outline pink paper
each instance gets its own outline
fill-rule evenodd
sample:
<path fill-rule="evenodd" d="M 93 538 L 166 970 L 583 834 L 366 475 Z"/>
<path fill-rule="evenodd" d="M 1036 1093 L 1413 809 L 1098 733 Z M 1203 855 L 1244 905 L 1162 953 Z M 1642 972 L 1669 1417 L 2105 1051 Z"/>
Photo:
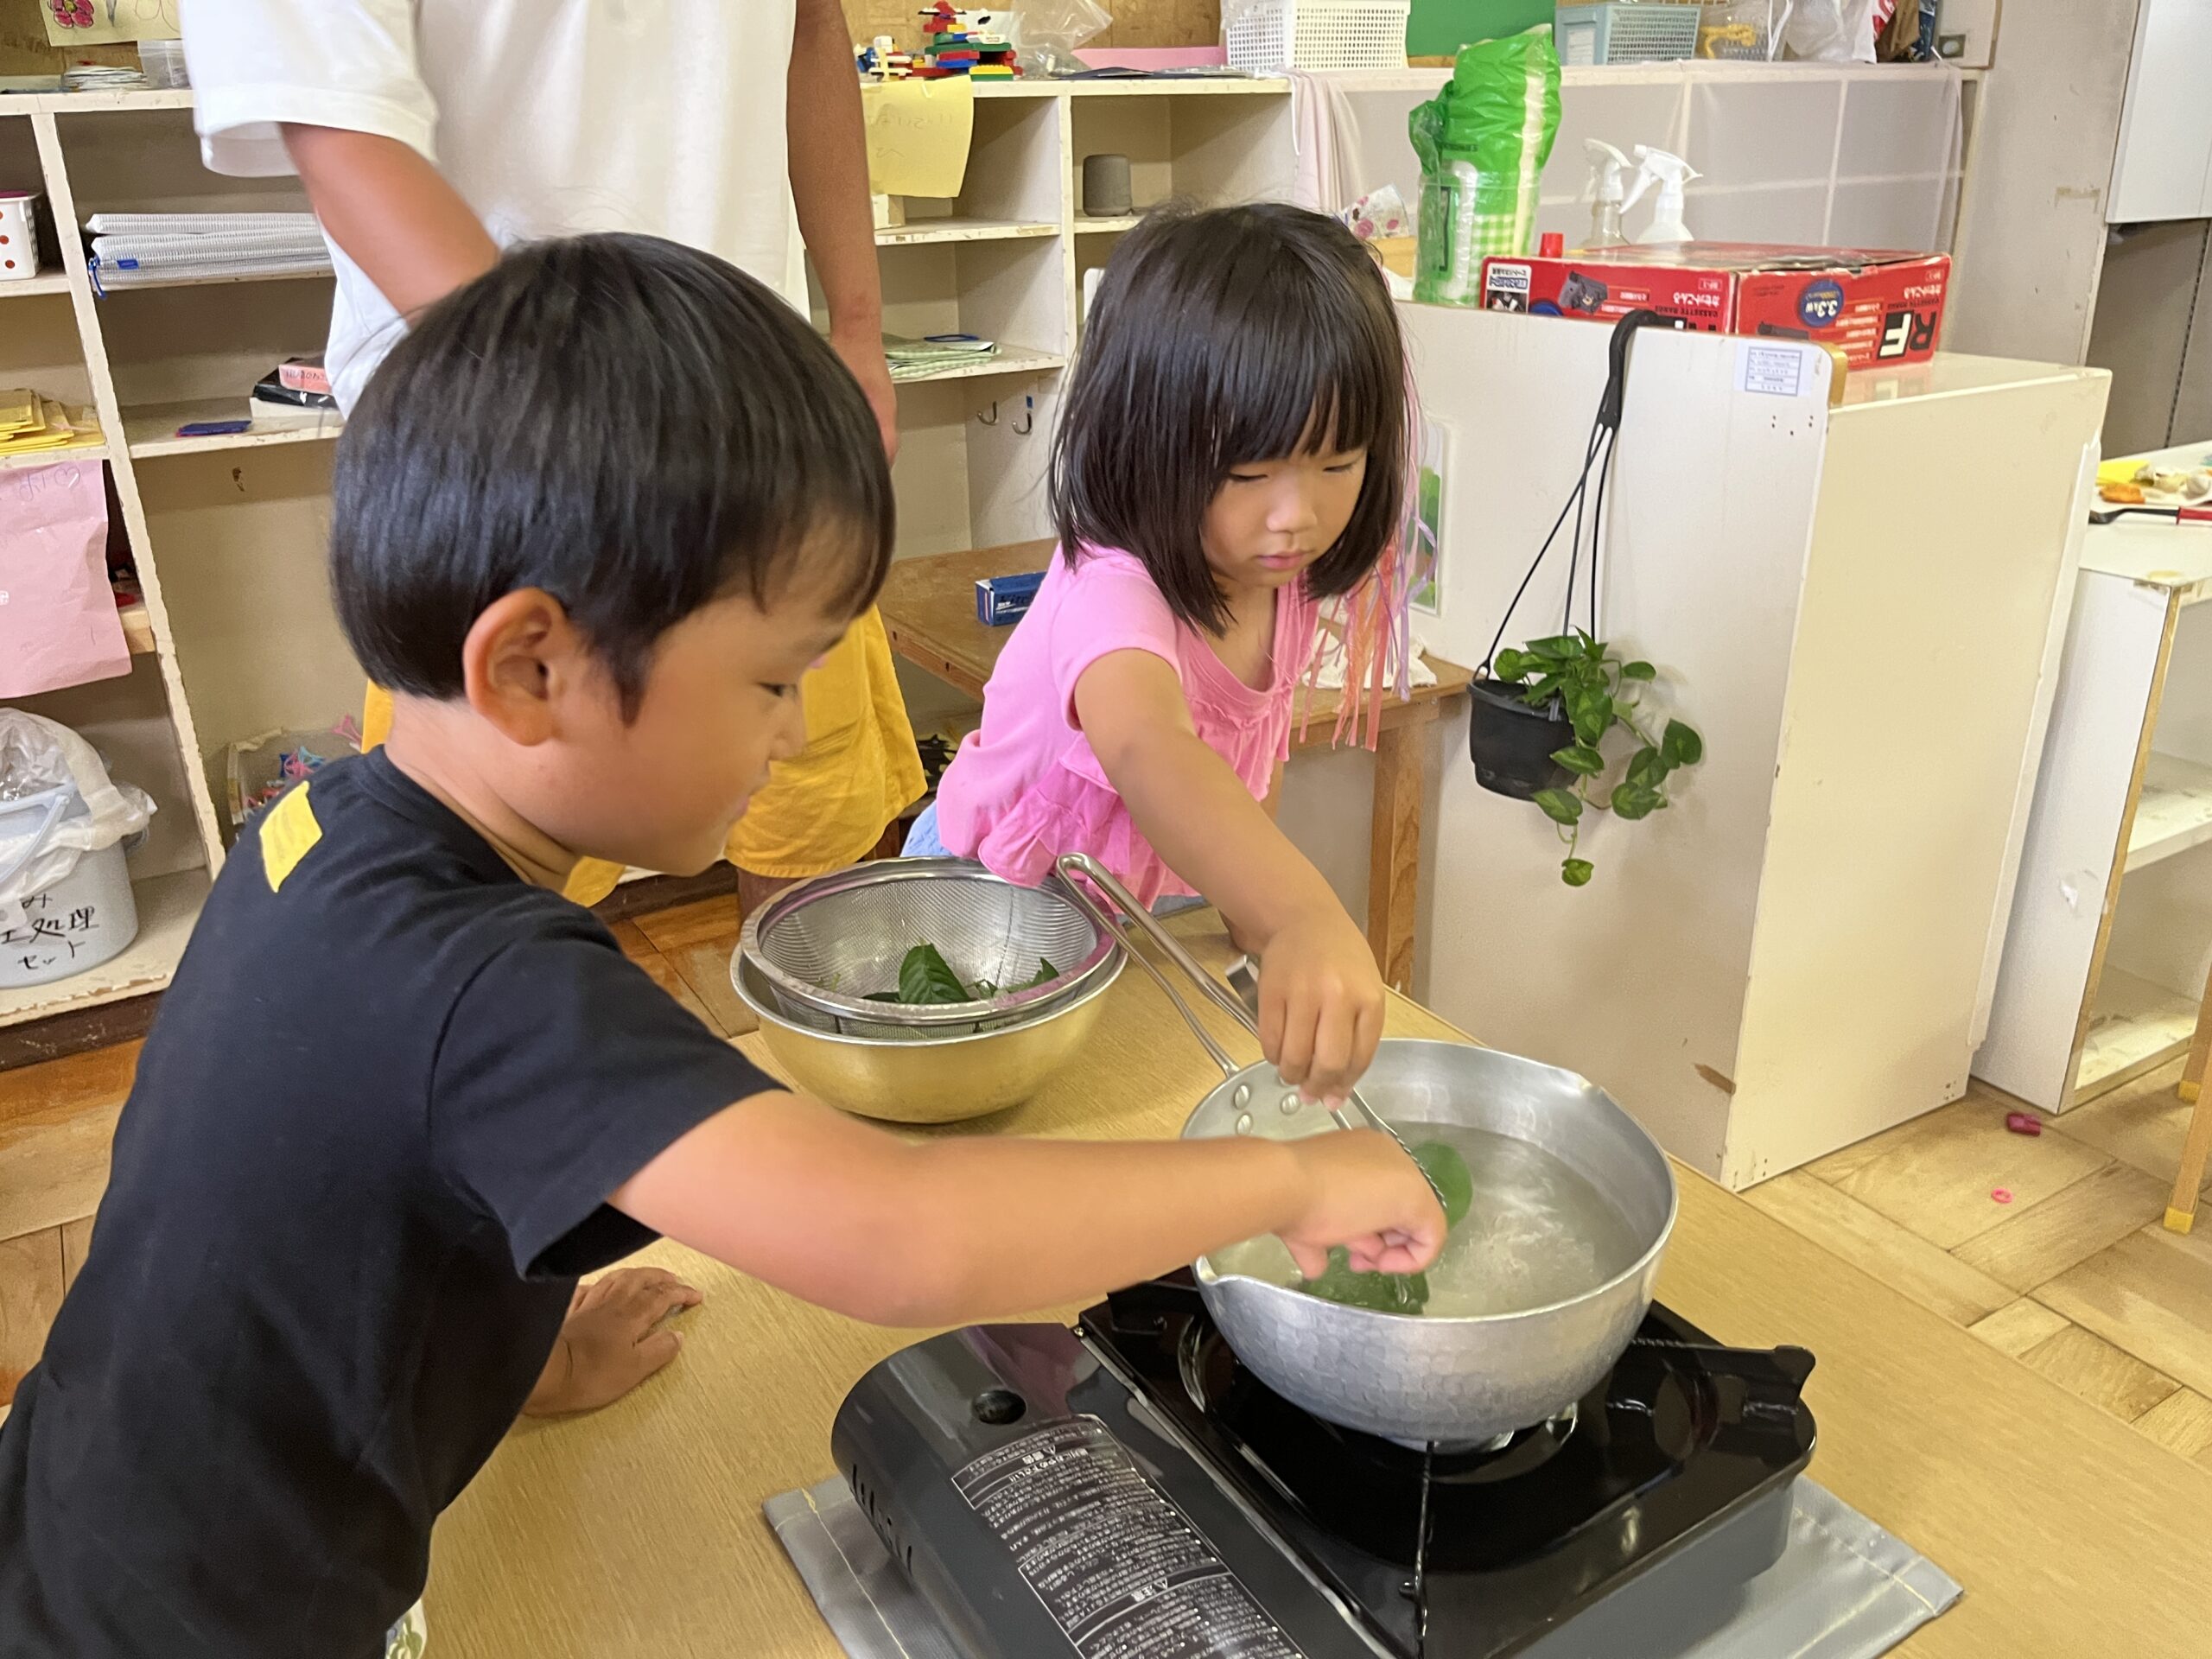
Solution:
<path fill-rule="evenodd" d="M 1226 47 L 1217 45 L 1176 48 L 1077 48 L 1075 57 L 1090 69 L 1119 68 L 1148 71 L 1179 68 L 1225 67 L 1228 61 Z"/>
<path fill-rule="evenodd" d="M 107 511 L 102 464 L 97 461 L 62 461 L 0 471 L 0 697 L 19 697 L 125 674 L 131 664 L 106 569 Z"/>

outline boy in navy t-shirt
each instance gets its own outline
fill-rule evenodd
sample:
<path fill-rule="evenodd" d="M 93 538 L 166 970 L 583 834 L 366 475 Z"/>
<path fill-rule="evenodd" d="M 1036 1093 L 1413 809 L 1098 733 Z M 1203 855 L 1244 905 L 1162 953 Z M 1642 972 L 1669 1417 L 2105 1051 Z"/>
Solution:
<path fill-rule="evenodd" d="M 0 1433 L 0 1656 L 371 1659 L 423 1591 L 433 1521 L 480 1468 L 535 1388 L 584 1404 L 651 1369 L 632 1357 L 549 1366 L 577 1280 L 664 1233 L 823 1306 L 888 1325 L 945 1325 L 1068 1301 L 1272 1230 L 1314 1272 L 1339 1243 L 1362 1268 L 1421 1268 L 1443 1242 L 1444 1221 L 1418 1172 L 1378 1135 L 1106 1145 L 982 1136 L 911 1144 L 782 1090 L 673 1003 L 558 888 L 580 855 L 680 873 L 709 866 L 771 765 L 804 741 L 796 683 L 876 594 L 893 539 L 890 481 L 869 407 L 828 347 L 783 302 L 719 259 L 646 238 L 593 237 L 529 246 L 427 312 L 378 373 L 340 443 L 334 486 L 333 576 L 340 619 L 365 669 L 398 695 L 390 743 L 297 785 L 249 826 L 217 882 L 143 1055 L 89 1257 Z M 677 1294 L 666 1281 L 631 1281 L 648 1317 Z"/>

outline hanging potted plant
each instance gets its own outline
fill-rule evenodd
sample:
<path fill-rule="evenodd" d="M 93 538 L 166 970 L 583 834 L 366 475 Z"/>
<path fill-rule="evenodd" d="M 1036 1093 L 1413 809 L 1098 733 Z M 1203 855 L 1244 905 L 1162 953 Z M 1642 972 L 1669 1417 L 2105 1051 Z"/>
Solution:
<path fill-rule="evenodd" d="M 1680 325 L 1648 310 L 1624 316 L 1613 330 L 1609 374 L 1579 479 L 1508 608 L 1471 690 L 1470 749 L 1479 784 L 1497 792 L 1532 802 L 1558 825 L 1567 849 L 1560 875 L 1570 887 L 1587 885 L 1594 867 L 1579 855 L 1580 835 L 1586 811 L 1610 810 L 1623 820 L 1640 820 L 1669 804 L 1666 785 L 1670 774 L 1702 759 L 1703 740 L 1688 724 L 1670 718 L 1655 737 L 1631 689 L 1654 682 L 1657 671 L 1649 661 L 1624 658 L 1598 634 L 1599 575 L 1606 479 L 1623 408 L 1628 343 L 1635 328 Z M 1513 613 L 1572 512 L 1574 518 L 1561 632 L 1512 649 L 1499 649 Z M 1573 625 L 1586 500 L 1590 502 L 1586 628 Z M 1617 781 L 1605 784 L 1610 764 L 1602 747 L 1618 727 L 1637 743 Z"/>
<path fill-rule="evenodd" d="M 1623 659 L 1604 641 L 1580 629 L 1531 642 L 1522 650 L 1497 652 L 1490 685 L 1517 690 L 1525 708 L 1548 709 L 1563 720 L 1571 735 L 1567 742 L 1545 757 L 1561 781 L 1535 790 L 1528 797 L 1559 826 L 1567 849 L 1561 878 L 1571 887 L 1588 884 L 1594 867 L 1579 855 L 1579 837 L 1586 810 L 1605 810 L 1627 821 L 1639 820 L 1669 804 L 1665 786 L 1671 772 L 1700 761 L 1704 747 L 1699 733 L 1681 720 L 1669 719 L 1656 738 L 1637 715 L 1639 699 L 1627 694 L 1630 687 L 1656 680 L 1656 670 L 1647 661 Z M 1638 744 L 1618 779 L 1607 789 L 1604 781 L 1610 765 L 1599 747 L 1617 727 L 1630 734 Z"/>

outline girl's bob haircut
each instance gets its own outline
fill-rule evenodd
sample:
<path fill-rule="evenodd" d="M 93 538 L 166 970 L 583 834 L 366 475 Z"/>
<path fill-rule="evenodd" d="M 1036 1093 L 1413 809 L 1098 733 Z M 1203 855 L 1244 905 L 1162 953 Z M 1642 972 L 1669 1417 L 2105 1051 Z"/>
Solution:
<path fill-rule="evenodd" d="M 1366 451 L 1363 486 L 1344 531 L 1304 575 L 1308 593 L 1319 599 L 1350 593 L 1373 570 L 1401 526 L 1409 399 L 1403 342 L 1383 276 L 1364 246 L 1338 220 L 1288 205 L 1255 204 L 1206 211 L 1158 209 L 1126 235 L 1112 257 L 1091 314 L 1052 453 L 1050 494 L 1057 537 L 1071 562 L 1090 546 L 1124 549 L 1141 560 L 1175 615 L 1191 627 L 1218 635 L 1230 619 L 1201 547 L 1202 519 L 1233 467 L 1302 454 Z"/>

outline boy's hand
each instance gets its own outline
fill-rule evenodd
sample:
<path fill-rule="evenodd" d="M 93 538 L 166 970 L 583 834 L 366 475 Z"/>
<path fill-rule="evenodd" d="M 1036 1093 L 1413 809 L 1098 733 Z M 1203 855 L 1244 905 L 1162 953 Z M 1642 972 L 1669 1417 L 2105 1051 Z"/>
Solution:
<path fill-rule="evenodd" d="M 546 1416 L 594 1409 L 611 1402 L 671 1361 L 682 1345 L 681 1335 L 662 1323 L 669 1313 L 700 1304 L 702 1294 L 660 1268 L 622 1268 L 577 1287 L 551 1357 L 523 1408 L 526 1415 Z"/>
<path fill-rule="evenodd" d="M 1340 907 L 1332 904 L 1278 930 L 1266 944 L 1260 967 L 1260 1038 L 1265 1055 L 1306 1098 L 1338 1104 L 1372 1063 L 1382 1033 L 1386 999 L 1383 983 L 1366 941 Z"/>
<path fill-rule="evenodd" d="M 1316 1279 L 1326 1269 L 1330 1249 L 1344 1245 L 1353 1270 L 1362 1272 L 1411 1273 L 1427 1269 L 1444 1245 L 1447 1222 L 1420 1168 L 1390 1138 L 1373 1129 L 1328 1132 L 1287 1143 L 1299 1156 L 1312 1189 L 1304 1213 L 1295 1224 L 1279 1234 L 1305 1276 Z"/>

